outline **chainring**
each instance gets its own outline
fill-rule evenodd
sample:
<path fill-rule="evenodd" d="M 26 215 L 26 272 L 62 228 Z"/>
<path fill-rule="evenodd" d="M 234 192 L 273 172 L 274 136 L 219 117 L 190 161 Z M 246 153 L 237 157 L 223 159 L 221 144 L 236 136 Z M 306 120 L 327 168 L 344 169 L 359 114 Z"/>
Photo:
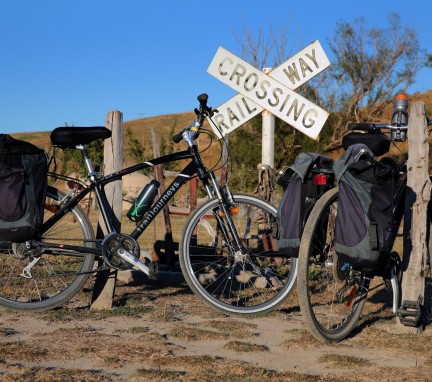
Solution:
<path fill-rule="evenodd" d="M 133 254 L 138 259 L 140 255 L 140 251 L 139 244 L 133 238 L 128 235 L 124 234 L 112 234 L 105 238 L 102 244 L 102 251 L 104 258 L 106 264 L 112 268 L 120 270 L 125 270 L 130 269 L 134 266 L 127 262 L 117 255 L 117 251 L 120 249 L 123 249 Z"/>

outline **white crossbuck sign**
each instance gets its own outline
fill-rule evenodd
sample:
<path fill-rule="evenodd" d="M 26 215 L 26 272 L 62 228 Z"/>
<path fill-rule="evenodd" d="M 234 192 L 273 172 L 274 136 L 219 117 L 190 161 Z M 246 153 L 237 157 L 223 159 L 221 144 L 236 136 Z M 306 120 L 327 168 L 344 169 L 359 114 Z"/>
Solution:
<path fill-rule="evenodd" d="M 218 112 L 213 119 L 224 136 L 228 134 L 265 109 L 315 140 L 328 117 L 328 112 L 301 96 L 293 90 L 303 84 L 330 65 L 329 61 L 318 40 L 316 40 L 267 75 L 220 46 L 208 69 L 209 73 L 231 87 L 239 93 L 221 106 L 217 108 Z M 214 129 L 217 136 L 221 138 L 220 132 Z"/>

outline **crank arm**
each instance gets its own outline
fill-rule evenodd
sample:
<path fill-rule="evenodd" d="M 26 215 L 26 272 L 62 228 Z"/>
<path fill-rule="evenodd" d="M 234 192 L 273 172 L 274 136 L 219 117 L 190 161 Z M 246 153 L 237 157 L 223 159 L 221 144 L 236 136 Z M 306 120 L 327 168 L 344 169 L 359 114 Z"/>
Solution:
<path fill-rule="evenodd" d="M 153 276 L 153 270 L 148 266 L 137 258 L 130 252 L 123 248 L 121 248 L 117 250 L 116 254 L 125 261 L 134 266 L 135 266 L 149 277 Z"/>

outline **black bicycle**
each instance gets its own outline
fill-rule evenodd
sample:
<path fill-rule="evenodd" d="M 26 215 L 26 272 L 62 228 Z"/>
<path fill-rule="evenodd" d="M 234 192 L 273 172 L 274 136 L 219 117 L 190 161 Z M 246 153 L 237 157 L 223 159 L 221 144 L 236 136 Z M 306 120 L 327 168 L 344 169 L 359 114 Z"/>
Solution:
<path fill-rule="evenodd" d="M 187 144 L 187 149 L 140 163 L 105 176 L 99 176 L 94 170 L 85 145 L 93 141 L 110 137 L 110 131 L 103 127 L 60 127 L 51 132 L 52 145 L 64 149 L 80 150 L 86 166 L 89 182 L 80 184 L 67 194 L 49 185 L 47 192 L 43 223 L 38 229 L 36 238 L 21 244 L 12 244 L 12 250 L 0 255 L 0 304 L 9 308 L 27 310 L 46 310 L 62 305 L 80 291 L 92 273 L 108 268 L 124 270 L 134 267 L 152 277 L 157 277 L 157 264 L 149 259 L 139 257 L 141 252 L 137 240 L 183 185 L 196 175 L 202 183 L 210 200 L 197 207 L 187 220 L 179 246 L 179 262 L 186 281 L 196 295 L 214 308 L 226 313 L 245 314 L 265 312 L 278 306 L 292 289 L 295 269 L 291 259 L 282 257 L 271 245 L 271 233 L 277 210 L 269 203 L 259 198 L 244 194 L 232 194 L 227 185 L 220 186 L 213 171 L 206 168 L 202 160 L 196 139 L 206 129 L 202 128 L 204 119 L 212 117 L 214 110 L 207 106 L 208 95 L 203 94 L 198 97 L 200 107 L 195 109 L 196 119 L 193 124 L 171 138 L 178 144 L 183 139 Z M 105 186 L 129 174 L 157 165 L 187 159 L 187 164 L 157 200 L 153 200 L 157 186 L 154 182 L 144 193 L 144 199 L 151 202 L 141 217 L 134 217 L 137 222 L 132 232 L 128 234 L 116 231 L 113 216 L 104 191 Z M 90 220 L 78 204 L 93 191 L 105 224 L 109 233 L 101 240 L 96 240 Z M 48 174 L 56 180 L 70 181 L 76 184 L 77 180 L 53 173 Z M 103 259 L 102 267 L 95 267 L 95 261 Z M 136 211 L 145 208 L 137 204 Z"/>
<path fill-rule="evenodd" d="M 338 211 L 339 187 L 335 187 L 323 195 L 316 203 L 306 223 L 300 247 L 298 262 L 297 286 L 300 305 L 303 317 L 312 334 L 319 340 L 327 342 L 337 342 L 348 336 L 356 325 L 362 311 L 371 287 L 371 280 L 377 276 L 383 278 L 387 289 L 393 292 L 393 313 L 396 314 L 400 305 L 400 283 L 401 261 L 399 255 L 393 248 L 404 212 L 407 183 L 407 169 L 405 163 L 397 168 L 397 172 L 400 176 L 394 186 L 394 190 L 390 214 L 392 219 L 388 223 L 388 239 L 385 246 L 380 252 L 380 260 L 376 267 L 372 268 L 358 266 L 354 267 L 346 259 L 338 254 L 335 248 L 335 224 Z M 383 136 L 382 128 L 391 131 L 391 141 L 402 141 L 406 139 L 406 131 L 408 126 L 397 126 L 384 124 L 364 123 L 353 123 L 348 125 L 348 129 L 369 132 L 363 137 L 368 138 L 370 142 L 375 142 Z M 404 317 L 408 320 L 413 317 Z M 351 218 L 356 219 L 352 214 Z"/>

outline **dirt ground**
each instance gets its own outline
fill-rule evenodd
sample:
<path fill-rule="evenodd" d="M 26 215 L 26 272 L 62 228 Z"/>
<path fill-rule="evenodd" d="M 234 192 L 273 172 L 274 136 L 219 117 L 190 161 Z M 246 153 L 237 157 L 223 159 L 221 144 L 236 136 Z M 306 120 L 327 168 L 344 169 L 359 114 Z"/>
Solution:
<path fill-rule="evenodd" d="M 65 307 L 48 312 L 31 313 L 0 310 L 0 381 L 260 381 L 432 381 L 432 346 L 429 327 L 421 334 L 406 332 L 397 327 L 390 308 L 390 295 L 382 288 L 378 288 L 366 304 L 364 317 L 351 337 L 338 344 L 329 345 L 320 343 L 311 336 L 303 323 L 295 292 L 283 307 L 264 316 L 245 318 L 224 315 L 208 307 L 192 294 L 186 284 L 148 281 L 125 284 L 119 281 L 116 289 L 114 309 L 105 311 L 89 310 L 91 291 L 88 287 Z"/>

